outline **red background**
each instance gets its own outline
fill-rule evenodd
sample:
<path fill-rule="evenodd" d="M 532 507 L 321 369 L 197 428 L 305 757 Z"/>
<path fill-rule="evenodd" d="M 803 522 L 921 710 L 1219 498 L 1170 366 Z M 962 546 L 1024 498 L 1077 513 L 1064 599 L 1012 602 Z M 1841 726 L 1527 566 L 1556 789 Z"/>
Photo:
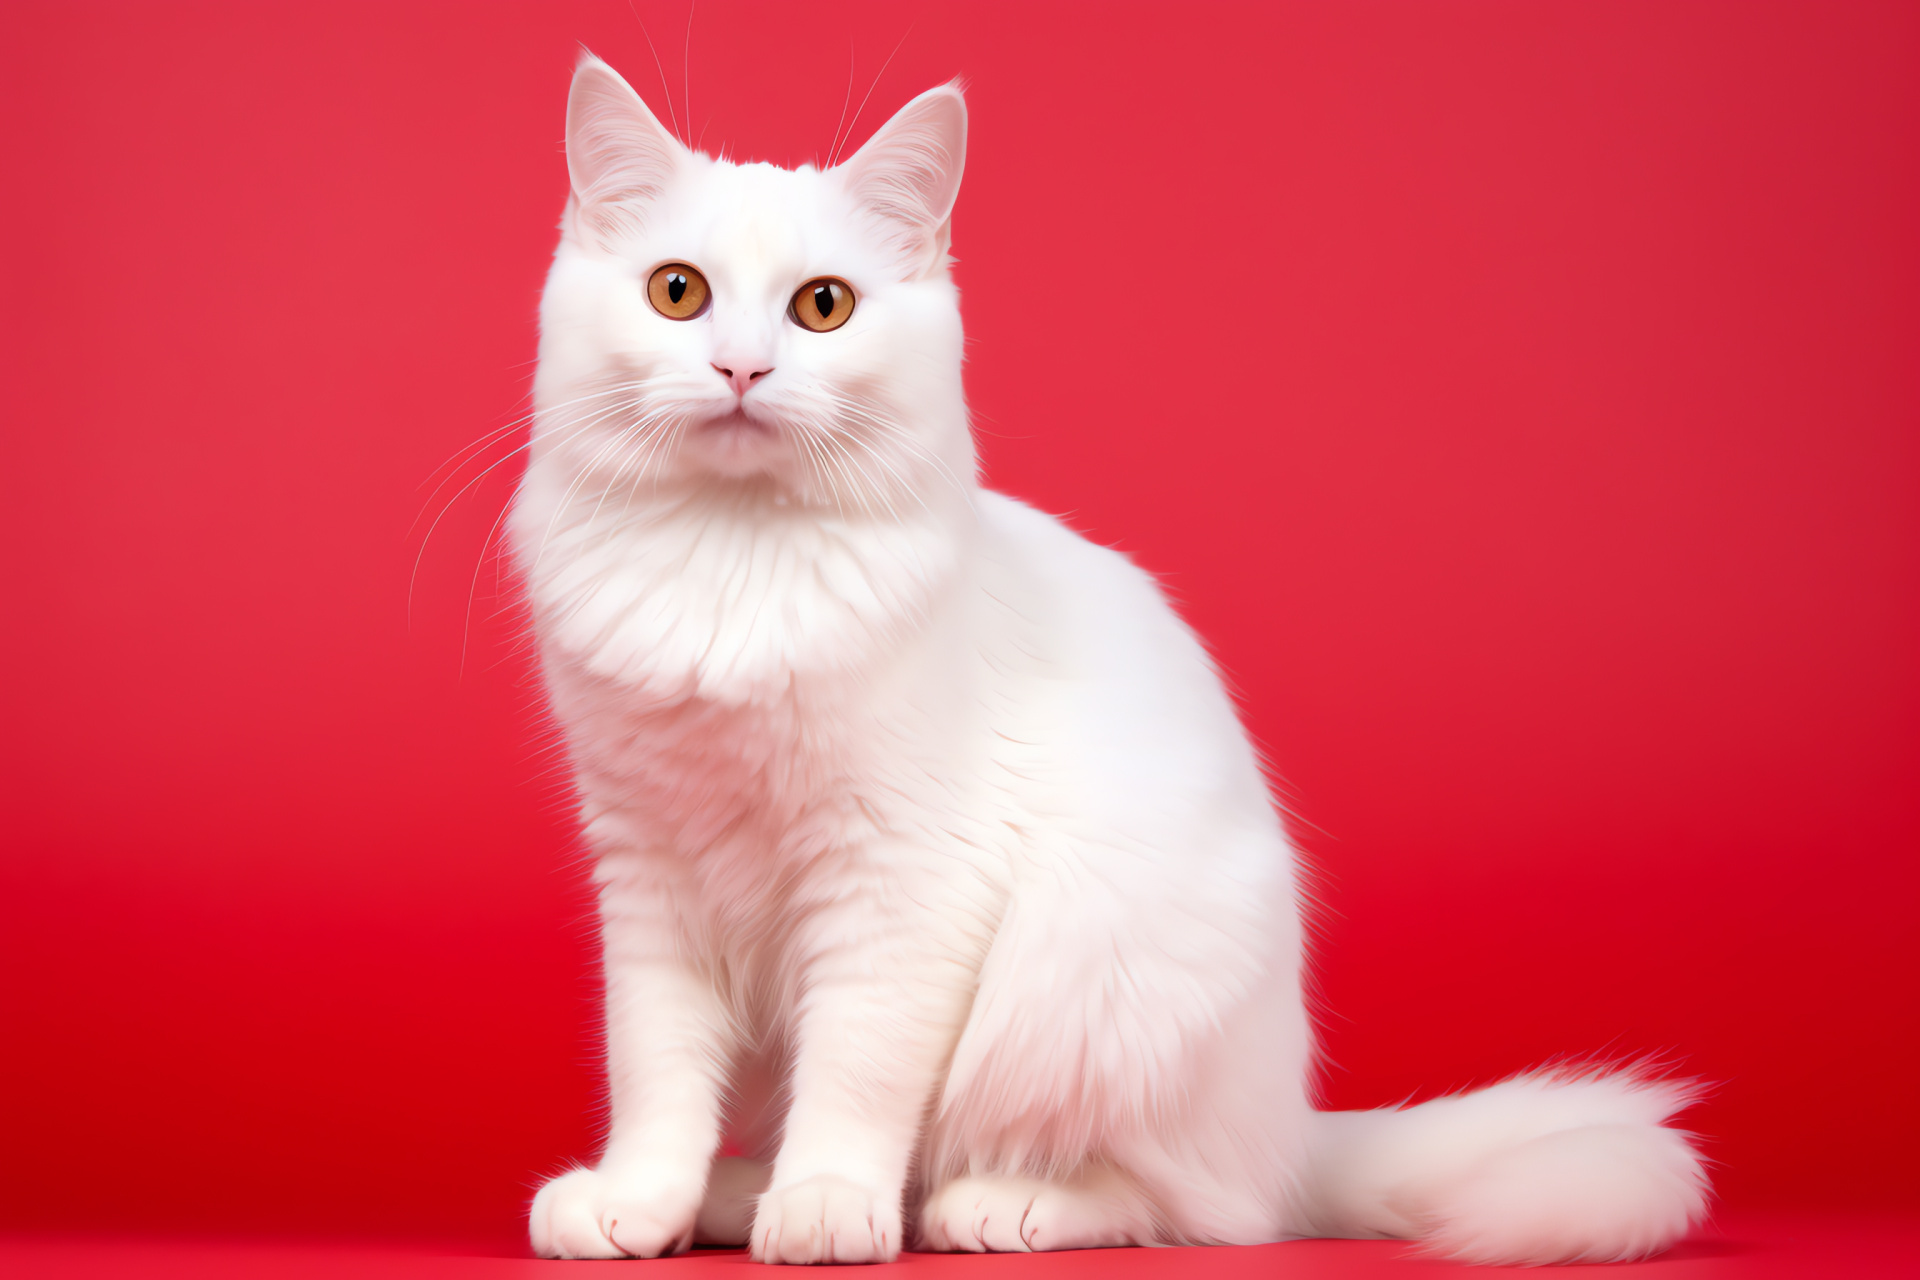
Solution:
<path fill-rule="evenodd" d="M 1225 664 L 1300 816 L 1325 903 L 1318 960 L 1333 1104 L 1367 1106 L 1499 1075 L 1563 1052 L 1661 1053 L 1722 1087 L 1696 1114 L 1732 1204 L 1913 1204 L 1917 1186 L 1915 865 L 1920 789 L 1920 11 L 1910 4 L 1378 3 L 1256 7 L 705 2 L 685 44 L 679 3 L 642 4 L 676 101 L 710 148 L 790 163 L 826 153 L 853 68 L 855 101 L 905 34 L 854 133 L 954 73 L 969 79 L 973 146 L 955 234 L 987 475 L 1158 570 Z M 5 502 L 0 504 L 0 788 L 0 1225 L 516 1235 L 532 1181 L 593 1146 L 595 994 L 586 896 L 511 604 L 485 551 L 514 463 L 448 507 L 413 573 L 436 466 L 524 406 L 537 295 L 565 188 L 561 112 L 577 41 L 610 58 L 658 108 L 661 79 L 625 0 L 572 4 L 10 5 L 0 22 Z"/>

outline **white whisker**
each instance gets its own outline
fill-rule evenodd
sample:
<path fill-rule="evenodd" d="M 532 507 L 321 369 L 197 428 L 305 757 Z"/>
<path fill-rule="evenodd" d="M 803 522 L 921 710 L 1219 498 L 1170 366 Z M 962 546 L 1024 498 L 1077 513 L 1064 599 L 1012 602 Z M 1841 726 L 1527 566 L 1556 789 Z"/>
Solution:
<path fill-rule="evenodd" d="M 536 443 L 546 443 L 537 432 L 534 436 L 491 464 L 466 483 L 445 503 L 428 528 L 415 557 L 410 576 L 407 597 L 407 615 L 409 627 L 411 623 L 411 606 L 422 561 L 435 531 L 461 497 L 472 491 L 497 469 L 521 453 L 532 449 Z M 620 410 L 616 406 L 577 424 L 569 424 L 569 434 L 560 443 L 575 437 L 591 427 L 599 420 Z"/>

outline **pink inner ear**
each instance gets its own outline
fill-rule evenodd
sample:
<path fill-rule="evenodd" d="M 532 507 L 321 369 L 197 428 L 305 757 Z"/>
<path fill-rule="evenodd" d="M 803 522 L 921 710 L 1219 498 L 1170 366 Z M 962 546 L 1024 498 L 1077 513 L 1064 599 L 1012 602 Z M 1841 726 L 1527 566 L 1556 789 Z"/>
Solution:
<path fill-rule="evenodd" d="M 584 218 L 603 238 L 637 226 L 644 208 L 663 193 L 686 154 L 685 149 L 670 135 L 626 81 L 603 62 L 588 58 L 577 69 L 569 96 L 567 119 L 567 155 L 570 179 Z"/>
<path fill-rule="evenodd" d="M 907 256 L 920 259 L 930 254 L 956 199 L 964 166 L 967 119 L 963 97 L 957 88 L 949 84 L 924 93 L 902 108 L 856 154 L 838 168 L 850 192 L 896 229 L 894 237 Z"/>

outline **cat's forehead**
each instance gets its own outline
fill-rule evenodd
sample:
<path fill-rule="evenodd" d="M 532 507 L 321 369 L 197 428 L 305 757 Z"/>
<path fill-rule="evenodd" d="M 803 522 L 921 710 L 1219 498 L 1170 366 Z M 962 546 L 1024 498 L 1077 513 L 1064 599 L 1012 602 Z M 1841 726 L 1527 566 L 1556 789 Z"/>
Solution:
<path fill-rule="evenodd" d="M 791 271 L 824 254 L 844 255 L 859 249 L 858 218 L 852 204 L 833 177 L 807 166 L 793 171 L 764 163 L 737 164 L 714 159 L 688 175 L 672 202 L 671 233 L 704 258 L 701 269 L 754 275 Z"/>
<path fill-rule="evenodd" d="M 739 163 L 723 160 L 711 160 L 701 168 L 706 179 L 703 195 L 720 204 L 744 210 L 797 213 L 818 204 L 832 184 L 824 175 L 810 166 L 790 170 L 765 162 Z"/>

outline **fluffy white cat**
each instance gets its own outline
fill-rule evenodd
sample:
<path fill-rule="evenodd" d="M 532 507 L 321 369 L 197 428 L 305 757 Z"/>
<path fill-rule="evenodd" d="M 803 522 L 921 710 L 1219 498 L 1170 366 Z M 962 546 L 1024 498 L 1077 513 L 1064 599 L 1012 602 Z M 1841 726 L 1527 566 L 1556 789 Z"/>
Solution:
<path fill-rule="evenodd" d="M 600 888 L 612 1129 L 602 1158 L 544 1185 L 530 1210 L 535 1251 L 557 1257 L 659 1256 L 700 1241 L 746 1243 L 763 1262 L 884 1261 L 906 1246 L 943 1250 L 1036 1250 L 1147 1243 L 1250 1243 L 1319 1235 L 1404 1237 L 1460 1259 L 1517 1263 L 1636 1258 L 1673 1242 L 1703 1213 L 1707 1179 L 1687 1137 L 1663 1123 L 1689 1100 L 1684 1087 L 1630 1072 L 1548 1072 L 1406 1109 L 1334 1114 L 1313 1109 L 1296 862 L 1255 757 L 1208 657 L 1145 572 L 1024 505 L 979 487 L 962 384 L 962 320 L 947 251 L 967 132 L 961 91 L 939 87 L 910 102 L 847 162 L 822 170 L 720 162 L 683 148 L 612 69 L 587 57 L 573 79 L 566 131 L 572 192 L 543 302 L 535 439 L 511 523 L 555 715 L 566 736 Z"/>

